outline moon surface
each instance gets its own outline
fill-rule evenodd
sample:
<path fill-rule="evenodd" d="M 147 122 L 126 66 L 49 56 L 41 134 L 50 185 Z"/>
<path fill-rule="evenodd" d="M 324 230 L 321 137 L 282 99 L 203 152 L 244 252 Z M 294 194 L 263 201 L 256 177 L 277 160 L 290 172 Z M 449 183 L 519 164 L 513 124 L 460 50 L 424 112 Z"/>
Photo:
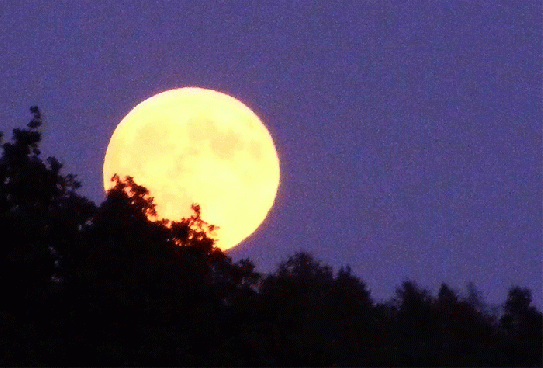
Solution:
<path fill-rule="evenodd" d="M 193 215 L 191 204 L 200 204 L 202 220 L 218 227 L 216 246 L 224 250 L 234 247 L 254 232 L 265 219 L 274 202 L 280 179 L 279 159 L 271 135 L 255 113 L 237 99 L 217 91 L 192 87 L 187 87 L 160 93 L 140 103 L 117 126 L 110 140 L 104 160 L 103 172 L 104 186 L 106 190 L 112 187 L 111 179 L 115 173 L 122 177 L 132 176 L 137 184 L 145 186 L 153 197 L 159 217 L 175 221 Z"/>

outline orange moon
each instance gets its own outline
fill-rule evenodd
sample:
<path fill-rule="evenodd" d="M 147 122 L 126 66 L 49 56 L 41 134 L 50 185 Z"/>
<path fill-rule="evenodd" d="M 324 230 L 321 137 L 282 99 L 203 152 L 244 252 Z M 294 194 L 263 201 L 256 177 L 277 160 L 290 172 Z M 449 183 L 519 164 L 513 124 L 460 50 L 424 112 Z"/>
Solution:
<path fill-rule="evenodd" d="M 132 176 L 137 184 L 145 186 L 153 197 L 159 217 L 175 221 L 192 215 L 191 204 L 200 204 L 202 219 L 211 224 L 218 226 L 216 246 L 224 250 L 234 247 L 254 232 L 264 220 L 274 203 L 280 180 L 280 167 L 278 155 L 270 133 L 255 113 L 237 99 L 217 91 L 192 87 L 187 87 L 160 93 L 140 103 L 118 124 L 110 140 L 104 160 L 103 171 L 104 189 L 109 189 L 112 185 L 111 179 L 115 173 L 122 177 Z"/>

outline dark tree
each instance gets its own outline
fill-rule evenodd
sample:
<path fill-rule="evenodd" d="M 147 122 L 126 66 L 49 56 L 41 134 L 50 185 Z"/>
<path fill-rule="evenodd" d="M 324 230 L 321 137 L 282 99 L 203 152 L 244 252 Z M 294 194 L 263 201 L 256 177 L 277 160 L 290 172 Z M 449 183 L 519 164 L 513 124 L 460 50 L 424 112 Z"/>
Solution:
<path fill-rule="evenodd" d="M 87 245 L 78 262 L 77 279 L 73 287 L 77 297 L 73 300 L 74 310 L 79 311 L 70 323 L 78 327 L 73 329 L 72 349 L 92 365 L 210 365 L 216 365 L 217 352 L 233 332 L 230 319 L 236 318 L 237 307 L 253 294 L 258 275 L 254 273 L 254 266 L 248 261 L 235 263 L 214 245 L 214 240 L 207 235 L 214 228 L 201 219 L 198 205 L 193 206 L 194 216 L 177 222 L 152 221 L 148 218 L 154 214 L 153 200 L 146 188 L 136 184 L 130 176 L 124 180 L 114 176 L 115 185 L 108 193 L 107 198 L 97 210 L 87 234 Z"/>
<path fill-rule="evenodd" d="M 42 162 L 39 149 L 41 113 L 33 106 L 31 121 L 25 129 L 15 129 L 12 141 L 2 145 L 0 160 L 0 226 L 3 236 L 0 253 L 0 365 L 58 365 L 268 366 L 541 366 L 543 315 L 532 306 L 530 289 L 511 287 L 500 321 L 489 315 L 479 292 L 471 282 L 465 298 L 443 283 L 435 297 L 412 281 L 406 281 L 397 289 L 395 298 L 386 303 L 374 305 L 365 283 L 346 266 L 337 272 L 306 253 L 297 253 L 280 264 L 272 274 L 261 277 L 250 260 L 234 261 L 214 245 L 213 226 L 202 220 L 199 206 L 194 204 L 192 216 L 173 222 L 157 218 L 151 193 L 128 177 L 113 176 L 113 186 L 99 207 L 76 193 L 79 184 L 73 175 L 62 175 L 60 162 L 53 157 Z"/>
<path fill-rule="evenodd" d="M 474 282 L 468 282 L 466 286 L 466 295 L 463 299 L 466 303 L 470 305 L 473 309 L 479 312 L 484 313 L 486 312 L 487 306 L 479 290 L 476 286 Z"/>
<path fill-rule="evenodd" d="M 543 315 L 531 305 L 532 299 L 530 290 L 516 286 L 509 290 L 508 297 L 504 305 L 504 314 L 500 321 L 500 325 L 505 336 L 506 341 L 504 349 L 506 353 L 506 363 L 512 365 L 535 366 L 542 367 L 542 352 L 543 343 L 542 339 L 543 323 Z"/>
<path fill-rule="evenodd" d="M 430 294 L 427 290 L 421 289 L 414 281 L 405 281 L 400 288 L 396 290 L 396 299 L 398 312 L 396 321 L 398 354 L 397 359 L 401 364 L 410 365 L 435 365 L 437 357 L 433 353 L 435 350 L 435 342 L 432 338 L 434 337 L 436 326 L 434 322 L 435 320 L 431 306 L 433 301 Z"/>
<path fill-rule="evenodd" d="M 264 279 L 260 289 L 261 315 L 265 334 L 268 338 L 262 338 L 258 345 L 267 344 L 263 349 L 260 345 L 255 348 L 264 350 L 268 358 L 261 364 L 296 365 L 359 365 L 368 360 L 369 314 L 372 302 L 364 283 L 352 275 L 349 268 L 343 268 L 335 278 L 332 269 L 315 260 L 308 253 L 298 253 L 279 265 L 276 272 Z"/>
<path fill-rule="evenodd" d="M 31 107 L 33 117 L 26 129 L 14 129 L 12 142 L 3 143 L 0 161 L 0 230 L 4 238 L 0 249 L 0 291 L 1 297 L 0 308 L 4 321 L 8 321 L 12 327 L 24 325 L 27 331 L 22 340 L 15 336 L 5 337 L 11 343 L 16 343 L 19 348 L 7 349 L 11 351 L 4 359 L 0 356 L 0 364 L 14 362 L 21 364 L 33 364 L 35 358 L 28 346 L 33 339 L 38 339 L 40 332 L 50 327 L 51 315 L 55 313 L 55 305 L 58 292 L 63 286 L 69 267 L 70 254 L 75 244 L 81 240 L 82 231 L 94 210 L 94 204 L 75 193 L 80 185 L 72 174 L 65 175 L 61 174 L 62 165 L 54 157 L 50 157 L 44 163 L 40 157 L 39 143 L 41 138 L 40 127 L 42 123 L 41 115 L 37 107 Z"/>

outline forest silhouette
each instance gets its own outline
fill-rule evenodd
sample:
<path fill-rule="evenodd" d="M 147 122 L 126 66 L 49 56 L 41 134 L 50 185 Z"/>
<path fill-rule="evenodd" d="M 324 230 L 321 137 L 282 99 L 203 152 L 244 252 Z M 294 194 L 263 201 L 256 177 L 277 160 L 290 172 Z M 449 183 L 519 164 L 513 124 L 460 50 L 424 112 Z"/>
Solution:
<path fill-rule="evenodd" d="M 268 275 L 256 273 L 254 264 L 248 259 L 236 262 L 216 247 L 209 233 L 214 229 L 201 218 L 198 205 L 193 206 L 194 216 L 176 221 L 149 221 L 155 209 L 150 193 L 131 178 L 113 177 L 114 186 L 99 206 L 77 193 L 80 184 L 74 175 L 62 173 L 62 164 L 52 156 L 43 161 L 39 148 L 42 120 L 38 107 L 31 107 L 32 119 L 26 128 L 13 130 L 12 140 L 3 144 L 0 160 L 0 227 L 3 239 L 0 248 L 0 366 L 111 366 L 425 366 L 542 366 L 542 313 L 531 306 L 531 290 L 517 286 L 511 287 L 500 313 L 490 313 L 472 284 L 464 297 L 444 283 L 436 296 L 409 280 L 403 282 L 388 302 L 376 304 L 364 282 L 346 266 L 336 271 L 303 252 L 293 254 Z"/>

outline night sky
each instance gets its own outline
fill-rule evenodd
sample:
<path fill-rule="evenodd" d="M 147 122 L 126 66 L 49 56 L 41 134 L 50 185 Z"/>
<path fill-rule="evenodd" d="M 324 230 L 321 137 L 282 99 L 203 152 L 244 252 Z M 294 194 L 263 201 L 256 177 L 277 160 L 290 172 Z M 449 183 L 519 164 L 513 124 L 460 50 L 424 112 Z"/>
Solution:
<path fill-rule="evenodd" d="M 0 129 L 8 140 L 14 127 L 23 127 L 30 119 L 29 106 L 38 104 L 44 117 L 42 150 L 45 156 L 55 156 L 65 164 L 65 171 L 77 174 L 83 185 L 79 192 L 99 204 L 103 201 L 102 164 L 108 142 L 118 122 L 139 102 L 159 92 L 190 85 L 218 90 L 242 100 L 262 118 L 274 138 L 281 161 L 282 180 L 276 203 L 264 225 L 250 239 L 230 253 L 235 260 L 249 256 L 263 273 L 301 249 L 336 268 L 348 264 L 368 286 L 375 300 L 389 299 L 403 280 L 410 278 L 435 293 L 442 281 L 463 293 L 467 282 L 473 281 L 488 303 L 503 302 L 511 284 L 531 288 L 537 308 L 543 307 L 542 282 L 542 69 L 542 1 L 308 1 L 143 1 L 39 1 L 3 0 L 0 4 Z"/>

